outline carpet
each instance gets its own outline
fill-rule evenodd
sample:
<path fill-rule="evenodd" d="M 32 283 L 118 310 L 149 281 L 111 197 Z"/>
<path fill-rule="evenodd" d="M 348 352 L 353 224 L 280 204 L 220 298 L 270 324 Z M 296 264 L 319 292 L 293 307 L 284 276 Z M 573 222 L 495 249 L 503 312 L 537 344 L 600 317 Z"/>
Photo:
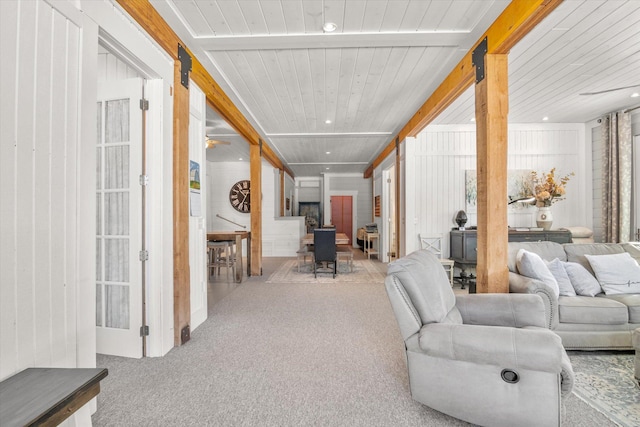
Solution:
<path fill-rule="evenodd" d="M 634 378 L 634 353 L 603 352 L 568 352 L 575 373 L 576 381 L 573 391 L 577 396 L 591 406 L 605 415 L 611 420 L 621 426 L 640 426 L 640 388 Z"/>
<path fill-rule="evenodd" d="M 381 272 L 374 262 L 369 260 L 353 260 L 353 271 L 350 272 L 346 262 L 338 262 L 338 273 L 334 279 L 330 268 L 326 269 L 319 269 L 316 278 L 314 277 L 311 265 L 302 266 L 299 273 L 296 260 L 286 260 L 268 279 L 265 283 L 383 283 L 385 278 L 385 274 Z"/>

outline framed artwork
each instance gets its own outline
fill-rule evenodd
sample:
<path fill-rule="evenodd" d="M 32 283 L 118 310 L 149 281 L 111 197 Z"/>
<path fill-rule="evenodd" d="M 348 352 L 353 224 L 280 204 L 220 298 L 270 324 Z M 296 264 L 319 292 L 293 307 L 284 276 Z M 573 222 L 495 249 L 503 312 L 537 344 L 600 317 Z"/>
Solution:
<path fill-rule="evenodd" d="M 507 194 L 504 196 L 509 200 L 513 200 L 530 196 L 533 192 L 532 187 L 531 170 L 511 170 L 507 172 Z M 477 201 L 478 196 L 477 187 L 477 170 L 465 170 L 465 209 L 467 213 L 473 213 L 477 212 Z M 527 209 L 529 205 L 525 205 L 518 203 L 508 205 L 508 209 L 518 210 Z"/>
<path fill-rule="evenodd" d="M 381 215 L 381 202 L 380 195 L 376 195 L 374 199 L 374 216 L 376 217 L 380 217 Z"/>
<path fill-rule="evenodd" d="M 320 204 L 319 202 L 299 202 L 299 216 L 304 216 L 307 233 L 312 233 L 315 228 L 319 228 L 321 225 Z"/>

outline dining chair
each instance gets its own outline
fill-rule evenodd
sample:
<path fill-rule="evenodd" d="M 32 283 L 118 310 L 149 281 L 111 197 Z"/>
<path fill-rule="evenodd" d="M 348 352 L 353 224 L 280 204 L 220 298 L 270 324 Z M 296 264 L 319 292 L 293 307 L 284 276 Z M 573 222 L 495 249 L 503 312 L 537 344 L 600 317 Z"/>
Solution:
<path fill-rule="evenodd" d="M 335 229 L 314 229 L 314 260 L 313 265 L 314 273 L 314 277 L 317 277 L 317 267 L 318 263 L 329 264 L 333 264 L 333 277 L 334 279 L 337 271 L 336 231 Z"/>
<path fill-rule="evenodd" d="M 451 286 L 453 286 L 454 276 L 454 260 L 444 258 L 443 251 L 443 239 L 442 235 L 429 235 L 419 234 L 420 245 L 421 249 L 426 249 L 435 255 L 439 260 L 448 275 Z"/>

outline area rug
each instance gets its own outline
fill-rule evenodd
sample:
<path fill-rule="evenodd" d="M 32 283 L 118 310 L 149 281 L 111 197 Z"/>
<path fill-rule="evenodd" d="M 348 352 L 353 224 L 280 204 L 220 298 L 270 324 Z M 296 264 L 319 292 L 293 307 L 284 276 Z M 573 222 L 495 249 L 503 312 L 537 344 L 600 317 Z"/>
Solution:
<path fill-rule="evenodd" d="M 621 426 L 640 426 L 640 388 L 634 378 L 634 354 L 626 352 L 568 352 L 575 373 L 576 381 L 573 391 L 576 395 L 588 404 L 605 415 L 612 421 Z"/>
<path fill-rule="evenodd" d="M 298 265 L 296 260 L 288 260 L 283 263 L 281 267 L 269 277 L 266 283 L 383 283 L 386 275 L 381 272 L 373 261 L 367 260 L 354 260 L 352 273 L 345 262 L 338 262 L 338 273 L 334 280 L 331 269 L 319 269 L 315 279 L 312 269 L 312 266 L 308 264 L 301 267 L 300 273 L 298 270 Z"/>

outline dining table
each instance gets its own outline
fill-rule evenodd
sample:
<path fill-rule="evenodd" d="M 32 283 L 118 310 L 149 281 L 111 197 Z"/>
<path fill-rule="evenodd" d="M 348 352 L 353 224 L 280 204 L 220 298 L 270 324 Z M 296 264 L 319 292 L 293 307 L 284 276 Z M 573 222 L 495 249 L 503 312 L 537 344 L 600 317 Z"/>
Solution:
<path fill-rule="evenodd" d="M 347 245 L 349 244 L 349 240 L 348 236 L 344 233 L 336 233 L 336 245 Z M 314 244 L 314 234 L 312 233 L 307 233 L 301 240 L 302 245 L 310 245 Z"/>
<path fill-rule="evenodd" d="M 242 282 L 243 274 L 242 240 L 247 239 L 247 248 L 246 252 L 247 256 L 247 276 L 251 276 L 251 231 L 239 230 L 241 231 L 211 231 L 207 232 L 207 241 L 235 241 L 236 249 L 236 257 L 235 280 L 238 284 Z"/>

